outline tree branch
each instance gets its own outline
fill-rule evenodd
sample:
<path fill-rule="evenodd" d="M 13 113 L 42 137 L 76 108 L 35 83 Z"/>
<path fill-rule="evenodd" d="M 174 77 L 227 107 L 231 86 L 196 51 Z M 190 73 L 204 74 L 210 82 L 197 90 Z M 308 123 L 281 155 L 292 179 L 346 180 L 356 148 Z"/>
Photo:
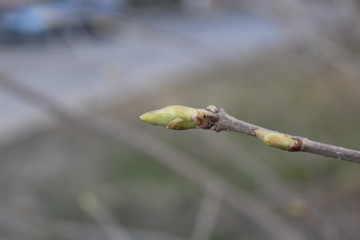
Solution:
<path fill-rule="evenodd" d="M 268 145 L 283 150 L 294 152 L 306 152 L 348 161 L 360 163 L 360 151 L 358 151 L 341 147 L 322 143 L 310 140 L 304 137 L 294 136 L 278 132 L 245 122 L 235 118 L 227 114 L 224 109 L 218 109 L 214 106 L 209 106 L 205 109 L 197 109 L 181 106 L 170 106 L 143 114 L 140 118 L 144 121 L 151 124 L 164 126 L 167 128 L 177 130 L 182 130 L 194 128 L 197 128 L 213 130 L 217 132 L 224 131 L 232 131 L 256 137 Z"/>
<path fill-rule="evenodd" d="M 263 128 L 237 119 L 229 115 L 221 108 L 218 112 L 218 118 L 210 129 L 212 129 L 219 132 L 224 130 L 237 132 L 256 137 L 258 138 L 270 146 L 276 147 L 283 150 L 292 151 L 299 151 L 311 153 L 333 158 L 360 163 L 360 151 L 353 150 L 337 146 L 322 143 L 310 140 L 306 138 L 297 136 L 292 136 Z"/>

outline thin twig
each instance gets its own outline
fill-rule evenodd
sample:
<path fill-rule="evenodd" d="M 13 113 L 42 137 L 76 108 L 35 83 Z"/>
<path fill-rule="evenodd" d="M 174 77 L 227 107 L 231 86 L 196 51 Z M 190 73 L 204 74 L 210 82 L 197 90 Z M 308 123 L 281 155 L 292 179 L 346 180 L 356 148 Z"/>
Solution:
<path fill-rule="evenodd" d="M 250 221 L 266 233 L 271 239 L 282 240 L 302 240 L 306 239 L 302 232 L 292 226 L 279 215 L 278 215 L 261 200 L 253 197 L 245 191 L 240 189 L 229 181 L 198 164 L 189 156 L 156 139 L 143 131 L 119 120 L 113 121 L 107 118 L 94 117 L 71 111 L 52 98 L 29 87 L 3 74 L 0 74 L 0 82 L 1 86 L 32 104 L 39 106 L 54 116 L 61 122 L 80 130 L 98 137 L 124 144 L 134 149 L 147 154 L 187 179 L 198 186 L 210 195 L 216 198 L 223 198 L 223 202 L 240 214 L 247 217 Z"/>
<path fill-rule="evenodd" d="M 341 147 L 322 143 L 310 140 L 306 138 L 297 136 L 292 136 L 267 129 L 239 120 L 229 115 L 221 108 L 218 112 L 218 117 L 213 123 L 213 125 L 209 128 L 218 132 L 223 131 L 232 131 L 237 132 L 256 137 L 263 141 L 269 145 L 275 147 L 285 150 L 292 151 L 299 151 L 311 153 L 333 158 L 360 163 L 360 151 L 358 151 Z M 213 120 L 214 118 L 208 119 Z"/>
<path fill-rule="evenodd" d="M 205 194 L 201 203 L 200 207 L 199 212 L 196 218 L 192 233 L 191 232 L 190 240 L 209 240 L 214 229 L 220 208 L 221 208 L 221 199 L 215 198 L 209 194 Z"/>
<path fill-rule="evenodd" d="M 78 197 L 78 201 L 79 205 L 94 221 L 104 232 L 108 236 L 109 240 L 131 240 L 133 239 L 130 234 L 128 230 L 123 226 L 122 226 L 112 213 L 104 206 L 94 193 L 90 192 L 82 192 Z"/>
<path fill-rule="evenodd" d="M 268 145 L 280 149 L 294 152 L 297 151 L 307 152 L 338 159 L 360 163 L 360 151 L 353 150 L 345 148 L 313 141 L 303 137 L 293 136 L 271 130 L 236 119 L 236 118 L 227 114 L 224 109 L 219 109 L 212 105 L 209 106 L 205 109 L 199 109 L 178 105 L 171 106 L 168 106 L 161 109 L 148 112 L 140 116 L 140 119 L 147 123 L 164 127 L 175 130 L 183 130 L 196 128 L 213 130 L 217 132 L 224 131 L 232 131 L 256 137 Z"/>

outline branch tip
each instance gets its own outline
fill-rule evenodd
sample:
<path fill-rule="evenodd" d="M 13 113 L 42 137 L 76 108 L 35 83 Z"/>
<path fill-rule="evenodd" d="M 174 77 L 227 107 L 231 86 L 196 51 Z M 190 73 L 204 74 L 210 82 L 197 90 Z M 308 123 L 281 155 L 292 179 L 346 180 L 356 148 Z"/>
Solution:
<path fill-rule="evenodd" d="M 218 122 L 218 116 L 217 112 L 218 110 L 215 106 L 211 105 L 204 109 L 199 109 L 178 105 L 172 105 L 156 110 L 145 113 L 140 116 L 141 120 L 147 123 L 163 127 L 174 130 L 184 130 L 198 128 L 206 129 L 210 129 L 217 120 Z"/>
<path fill-rule="evenodd" d="M 161 109 L 148 112 L 140 116 L 140 119 L 147 123 L 164 127 L 175 130 L 200 129 L 204 129 L 213 130 L 217 132 L 224 131 L 232 131 L 256 137 L 269 146 L 292 152 L 297 151 L 307 152 L 338 159 L 360 163 L 360 151 L 335 146 L 313 141 L 303 137 L 291 136 L 287 134 L 277 132 L 260 127 L 237 119 L 227 114 L 224 109 L 210 105 L 204 109 L 199 109 L 177 105 L 168 106 Z"/>

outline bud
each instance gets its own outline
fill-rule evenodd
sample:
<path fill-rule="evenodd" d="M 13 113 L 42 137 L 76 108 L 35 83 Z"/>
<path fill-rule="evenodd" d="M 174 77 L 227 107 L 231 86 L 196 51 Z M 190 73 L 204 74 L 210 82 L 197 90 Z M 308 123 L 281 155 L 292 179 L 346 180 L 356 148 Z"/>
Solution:
<path fill-rule="evenodd" d="M 259 130 L 255 130 L 256 136 L 259 139 L 268 145 L 274 147 L 284 150 L 292 151 L 294 147 L 297 143 L 296 142 L 293 138 L 286 134 L 279 133 L 263 130 L 257 129 Z"/>
<path fill-rule="evenodd" d="M 148 112 L 140 116 L 141 120 L 147 123 L 164 127 L 175 130 L 182 130 L 191 129 L 203 126 L 207 121 L 205 115 L 209 113 L 206 109 L 197 109 L 189 107 L 177 105 L 168 106 L 161 109 Z"/>

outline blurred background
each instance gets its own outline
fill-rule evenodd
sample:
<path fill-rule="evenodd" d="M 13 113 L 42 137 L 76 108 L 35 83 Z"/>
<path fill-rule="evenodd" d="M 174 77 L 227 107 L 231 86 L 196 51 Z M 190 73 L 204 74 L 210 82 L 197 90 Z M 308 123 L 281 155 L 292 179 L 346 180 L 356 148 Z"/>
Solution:
<path fill-rule="evenodd" d="M 194 130 L 172 131 L 142 123 L 138 117 L 142 113 L 169 105 L 179 104 L 200 108 L 213 104 L 242 120 L 271 129 L 302 136 L 318 141 L 359 150 L 360 134 L 360 1 L 355 0 L 58 0 L 0 0 L 0 239 L 111 240 L 223 240 L 244 239 L 305 240 L 360 239 L 360 165 L 305 153 L 289 153 L 266 147 L 257 140 L 237 133 Z"/>

